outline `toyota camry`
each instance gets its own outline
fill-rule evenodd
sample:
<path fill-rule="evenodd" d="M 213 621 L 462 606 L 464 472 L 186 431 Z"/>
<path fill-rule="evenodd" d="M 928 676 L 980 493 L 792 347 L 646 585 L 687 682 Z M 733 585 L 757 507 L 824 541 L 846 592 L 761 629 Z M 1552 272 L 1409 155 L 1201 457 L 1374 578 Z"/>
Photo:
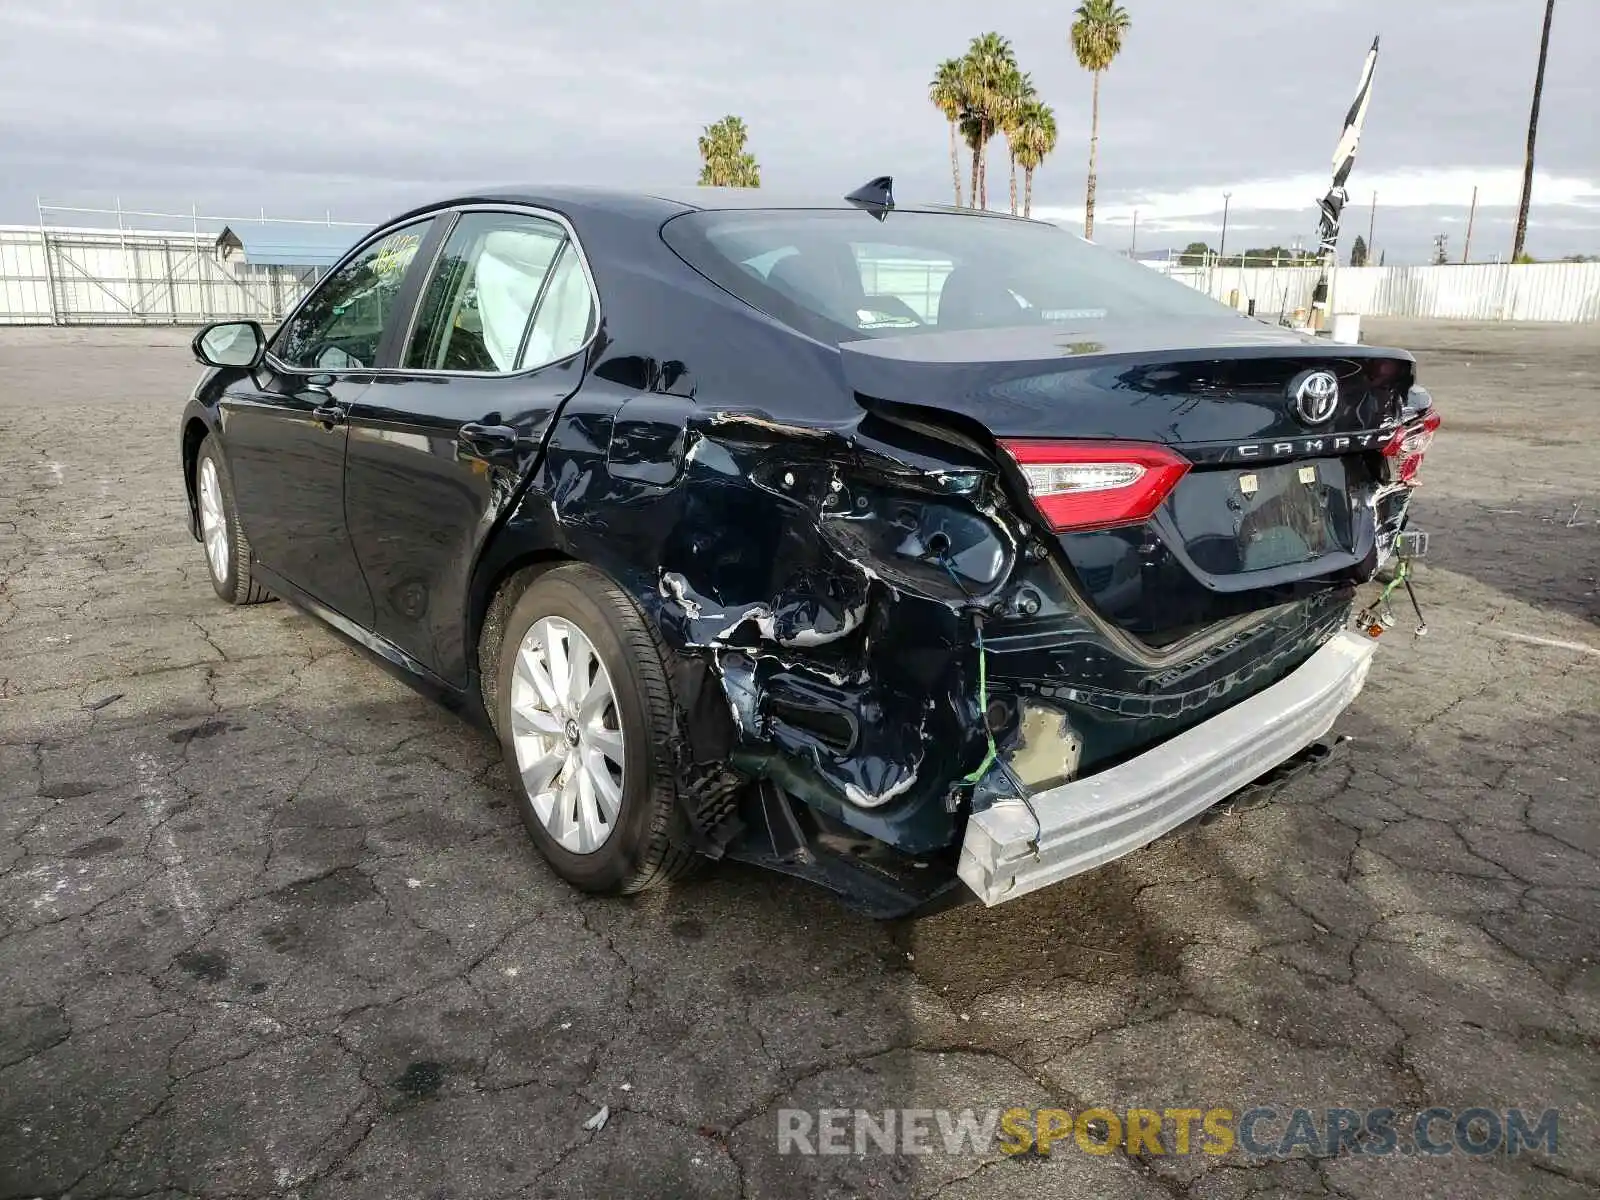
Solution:
<path fill-rule="evenodd" d="M 761 190 L 614 191 L 532 188 L 454 198 L 400 216 L 361 239 L 270 335 L 248 320 L 207 326 L 193 344 L 207 371 L 182 414 L 180 454 L 192 521 L 218 596 L 234 605 L 280 597 L 311 613 L 498 737 L 527 832 L 558 875 L 590 892 L 632 893 L 726 856 L 807 878 L 882 916 L 974 895 L 992 905 L 1100 866 L 1197 818 L 1253 783 L 1310 761 L 1367 676 L 1380 626 L 1351 621 L 1355 590 L 1395 553 L 1417 469 L 1438 421 L 1410 354 L 1269 327 L 1053 226 L 1001 215 L 897 203 L 886 177 L 840 199 L 776 199 Z"/>

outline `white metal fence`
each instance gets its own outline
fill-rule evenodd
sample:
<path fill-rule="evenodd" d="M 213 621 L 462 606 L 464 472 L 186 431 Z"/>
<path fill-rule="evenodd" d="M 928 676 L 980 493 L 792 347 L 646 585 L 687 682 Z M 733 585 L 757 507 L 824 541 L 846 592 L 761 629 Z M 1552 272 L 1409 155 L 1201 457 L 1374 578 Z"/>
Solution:
<path fill-rule="evenodd" d="M 39 224 L 0 226 L 0 324 L 197 324 L 228 317 L 251 317 L 266 322 L 277 321 L 321 275 L 320 267 L 223 261 L 217 252 L 217 238 L 223 227 L 258 220 L 180 214 L 41 207 Z M 46 224 L 46 212 L 115 219 L 118 227 Z M 189 225 L 178 229 L 125 228 L 127 218 L 155 218 Z M 259 220 L 278 224 L 347 226 L 354 232 L 366 226 L 329 220 L 285 222 L 263 216 Z"/>
<path fill-rule="evenodd" d="M 1331 311 L 1373 316 L 1484 320 L 1575 322 L 1600 321 L 1600 263 L 1493 264 L 1378 267 L 1336 267 L 1329 274 Z M 1246 312 L 1252 303 L 1258 317 L 1309 309 L 1321 269 L 1317 267 L 1172 267 L 1170 276 Z"/>
<path fill-rule="evenodd" d="M 224 317 L 251 317 L 265 321 L 277 320 L 314 280 L 316 269 L 223 264 L 216 259 L 212 237 L 148 231 L 103 232 L 95 229 L 0 227 L 0 324 L 198 324 Z"/>
<path fill-rule="evenodd" d="M 189 229 L 163 230 L 25 225 L 0 226 L 0 324 L 195 324 L 226 317 L 251 317 L 268 322 L 278 320 L 321 275 L 315 267 L 257 265 L 218 258 L 215 239 L 225 219 L 189 216 Z M 1330 310 L 1372 316 L 1573 322 L 1600 321 L 1600 262 L 1334 268 L 1330 274 Z M 1147 264 L 1244 311 L 1268 318 L 1308 310 L 1321 269 L 1315 266 L 1187 266 L 1175 262 Z M 862 264 L 872 289 L 908 296 L 913 310 L 930 320 L 944 271 L 921 261 Z M 363 226 L 331 221 L 301 223 Z M 115 209 L 119 225 L 127 214 Z"/>

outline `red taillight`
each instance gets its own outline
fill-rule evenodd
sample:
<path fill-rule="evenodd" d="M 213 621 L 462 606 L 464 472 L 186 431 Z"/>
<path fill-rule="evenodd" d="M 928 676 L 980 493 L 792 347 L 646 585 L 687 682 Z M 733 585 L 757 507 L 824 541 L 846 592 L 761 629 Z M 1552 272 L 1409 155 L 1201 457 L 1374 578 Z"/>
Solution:
<path fill-rule="evenodd" d="M 1422 419 L 1420 427 L 1414 428 L 1407 426 L 1398 429 L 1383 450 L 1384 457 L 1399 459 L 1397 478 L 1402 483 L 1413 483 L 1424 456 L 1442 422 L 1442 418 L 1436 411 L 1430 410 Z"/>
<path fill-rule="evenodd" d="M 1186 459 L 1161 447 L 1131 443 L 1004 440 L 999 443 L 1015 461 L 1041 514 L 1054 531 L 1089 530 L 1140 522 L 1149 518 L 1176 486 L 1191 464 Z"/>

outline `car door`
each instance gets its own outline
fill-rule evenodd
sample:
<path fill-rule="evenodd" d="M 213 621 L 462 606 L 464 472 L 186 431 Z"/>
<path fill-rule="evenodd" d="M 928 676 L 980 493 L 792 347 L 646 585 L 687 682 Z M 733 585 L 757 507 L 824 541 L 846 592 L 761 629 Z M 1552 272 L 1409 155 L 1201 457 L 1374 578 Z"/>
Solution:
<path fill-rule="evenodd" d="M 558 217 L 521 211 L 470 209 L 459 212 L 420 291 L 409 334 L 396 348 L 394 367 L 381 373 L 350 407 L 345 504 L 354 548 L 371 590 L 376 631 L 444 679 L 460 684 L 467 678 L 470 649 L 462 643 L 471 570 L 486 537 L 530 470 L 556 412 L 583 380 L 583 354 L 596 328 L 597 308 L 587 268 L 570 230 Z"/>
<path fill-rule="evenodd" d="M 370 386 L 406 276 L 433 227 L 430 218 L 388 233 L 365 245 L 325 278 L 277 333 L 260 368 L 226 391 L 220 402 L 223 445 L 232 479 L 236 511 L 256 561 L 357 625 L 371 627 L 373 603 L 352 545 L 345 517 L 344 477 L 350 405 Z"/>

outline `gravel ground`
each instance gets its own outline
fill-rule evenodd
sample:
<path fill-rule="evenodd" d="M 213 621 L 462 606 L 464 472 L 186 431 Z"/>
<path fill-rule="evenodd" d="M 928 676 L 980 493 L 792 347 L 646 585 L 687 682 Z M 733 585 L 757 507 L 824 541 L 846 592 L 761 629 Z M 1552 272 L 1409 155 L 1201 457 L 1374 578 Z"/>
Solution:
<path fill-rule="evenodd" d="M 232 610 L 215 599 L 184 520 L 174 421 L 195 375 L 183 330 L 0 330 L 0 1197 L 297 1195 L 302 1197 L 873 1196 L 1583 1196 L 1600 1188 L 1600 816 L 1600 388 L 1600 328 L 1374 323 L 1365 336 L 1416 348 L 1446 421 L 1416 513 L 1439 540 L 1419 584 L 1431 635 L 1386 637 L 1369 686 L 1341 727 L 1357 739 L 1341 766 L 1290 787 L 1275 803 L 1158 844 L 1086 877 L 988 912 L 971 906 L 918 923 L 872 924 L 804 886 L 736 867 L 627 902 L 579 898 L 544 868 L 515 819 L 491 744 L 284 603 Z M 1562 1108 L 1558 1155 L 1302 1158 L 1278 1164 L 1211 1156 L 779 1156 L 776 1110 L 781 1107 L 1133 1106 L 1453 1106 Z"/>

